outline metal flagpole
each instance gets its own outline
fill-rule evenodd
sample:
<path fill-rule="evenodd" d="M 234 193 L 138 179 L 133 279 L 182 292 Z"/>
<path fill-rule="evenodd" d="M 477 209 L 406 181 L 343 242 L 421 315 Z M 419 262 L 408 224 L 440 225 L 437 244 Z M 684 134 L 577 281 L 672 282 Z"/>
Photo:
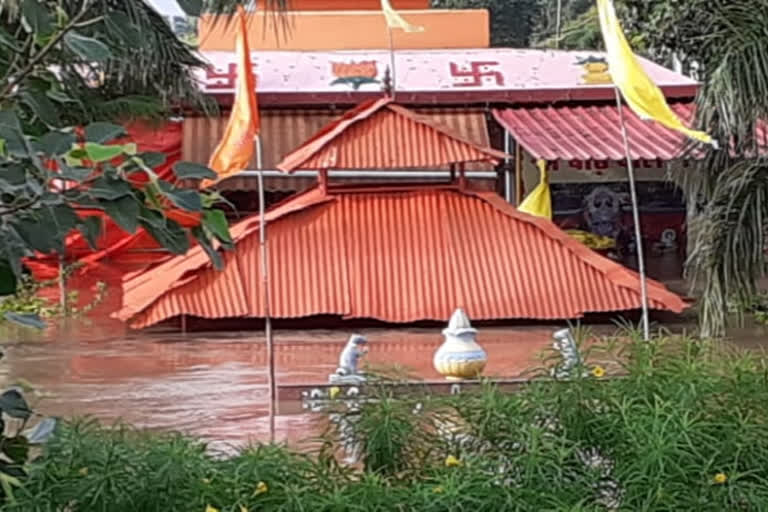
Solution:
<path fill-rule="evenodd" d="M 395 56 L 394 49 L 394 44 L 392 27 L 387 23 L 389 40 L 390 60 L 391 73 L 392 83 L 392 99 L 394 100 L 396 96 L 396 91 L 397 87 L 396 82 Z"/>
<path fill-rule="evenodd" d="M 255 140 L 258 180 L 260 239 L 262 282 L 264 290 L 263 298 L 264 302 L 265 331 L 268 366 L 269 410 L 269 437 L 272 444 L 275 440 L 275 427 L 276 405 L 277 400 L 276 391 L 275 362 L 275 355 L 270 313 L 269 270 L 268 251 L 266 234 L 265 199 L 263 173 L 262 141 L 260 135 L 257 135 Z"/>
<path fill-rule="evenodd" d="M 623 112 L 623 107 L 621 94 L 617 86 L 615 92 L 620 123 L 626 157 L 631 200 L 638 262 L 638 268 L 640 276 L 641 288 L 642 318 L 643 335 L 645 341 L 650 341 L 649 310 L 647 288 L 647 281 L 642 240 L 642 232 L 640 224 L 640 219 L 634 173 L 627 132 Z"/>

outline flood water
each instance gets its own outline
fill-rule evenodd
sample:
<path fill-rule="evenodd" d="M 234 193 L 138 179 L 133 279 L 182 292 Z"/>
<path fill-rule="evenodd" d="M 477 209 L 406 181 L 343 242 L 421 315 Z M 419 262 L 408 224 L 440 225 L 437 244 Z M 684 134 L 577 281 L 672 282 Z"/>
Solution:
<path fill-rule="evenodd" d="M 262 332 L 209 334 L 139 333 L 112 340 L 79 334 L 34 337 L 4 345 L 5 359 L 0 365 L 3 384 L 12 385 L 24 379 L 44 396 L 31 399 L 36 410 L 44 414 L 64 417 L 93 416 L 107 423 L 121 420 L 140 427 L 179 431 L 208 440 L 214 445 L 239 445 L 253 440 L 268 440 L 268 394 L 265 345 Z M 277 378 L 278 384 L 323 384 L 337 367 L 339 354 L 351 331 L 277 331 L 275 335 Z M 378 367 L 399 366 L 417 378 L 440 379 L 432 366 L 433 353 L 444 340 L 437 329 L 362 330 L 369 340 L 367 363 Z M 478 340 L 490 355 L 486 375 L 513 377 L 540 363 L 540 354 L 550 347 L 553 327 L 535 327 L 523 329 L 486 328 L 480 331 Z M 300 404 L 281 402 L 278 406 L 276 439 L 293 444 L 321 433 L 323 416 L 302 410 Z"/>
<path fill-rule="evenodd" d="M 0 384 L 8 386 L 25 380 L 33 385 L 40 396 L 29 396 L 34 408 L 43 414 L 63 417 L 92 416 L 106 423 L 121 420 L 140 427 L 179 431 L 205 439 L 216 448 L 268 440 L 268 394 L 265 345 L 262 332 L 205 334 L 151 333 L 125 334 L 109 340 L 110 333 L 76 329 L 42 336 L 25 332 L 3 333 L 5 359 L 0 365 Z M 277 384 L 323 384 L 336 368 L 339 354 L 351 331 L 276 331 Z M 553 326 L 539 327 L 481 328 L 477 340 L 488 352 L 489 362 L 485 375 L 501 377 L 517 377 L 526 370 L 541 365 L 541 356 L 550 350 Z M 443 341 L 439 328 L 429 329 L 361 330 L 369 339 L 370 351 L 366 359 L 371 365 L 382 367 L 397 365 L 408 370 L 415 378 L 440 379 L 432 366 L 433 353 Z M 301 404 L 282 402 L 278 404 L 277 439 L 295 445 L 320 433 L 323 428 L 323 416 L 302 410 Z M 752 327 L 735 331 L 732 337 L 736 345 L 749 349 L 763 349 L 766 337 L 764 328 Z M 596 331 L 612 331 L 607 327 L 597 327 Z"/>

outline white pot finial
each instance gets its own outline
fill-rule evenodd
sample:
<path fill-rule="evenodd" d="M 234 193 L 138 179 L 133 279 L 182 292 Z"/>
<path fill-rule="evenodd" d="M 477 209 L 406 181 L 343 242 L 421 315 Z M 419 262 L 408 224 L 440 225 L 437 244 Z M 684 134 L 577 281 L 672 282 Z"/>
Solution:
<path fill-rule="evenodd" d="M 455 310 L 450 319 L 448 325 L 443 331 L 445 341 L 435 354 L 433 362 L 436 370 L 448 379 L 457 380 L 469 378 L 476 378 L 482 373 L 487 361 L 487 356 L 485 352 L 475 341 L 477 331 L 472 327 L 468 316 L 462 308 Z"/>

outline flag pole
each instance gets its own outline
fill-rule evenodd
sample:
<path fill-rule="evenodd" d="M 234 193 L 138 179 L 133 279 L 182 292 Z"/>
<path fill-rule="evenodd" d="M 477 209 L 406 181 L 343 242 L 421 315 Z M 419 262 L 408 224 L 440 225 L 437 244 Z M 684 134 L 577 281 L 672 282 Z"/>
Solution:
<path fill-rule="evenodd" d="M 394 44 L 393 31 L 391 26 L 387 23 L 389 43 L 390 57 L 390 61 L 392 84 L 392 99 L 395 100 L 397 87 L 396 82 L 395 54 L 394 49 Z"/>
<path fill-rule="evenodd" d="M 638 263 L 638 269 L 640 277 L 641 291 L 642 321 L 643 337 L 644 341 L 650 341 L 649 311 L 647 282 L 644 255 L 644 251 L 642 241 L 642 234 L 633 165 L 631 156 L 627 131 L 623 111 L 623 107 L 621 95 L 619 88 L 615 87 L 615 92 L 619 119 L 626 158 L 632 210 Z"/>
<path fill-rule="evenodd" d="M 264 309 L 265 328 L 268 368 L 269 405 L 269 434 L 270 444 L 275 442 L 275 422 L 277 397 L 276 395 L 275 356 L 273 335 L 271 323 L 269 280 L 269 270 L 268 251 L 266 233 L 265 204 L 265 198 L 263 174 L 262 140 L 260 135 L 256 135 L 255 142 L 258 178 L 259 214 L 261 263 Z"/>

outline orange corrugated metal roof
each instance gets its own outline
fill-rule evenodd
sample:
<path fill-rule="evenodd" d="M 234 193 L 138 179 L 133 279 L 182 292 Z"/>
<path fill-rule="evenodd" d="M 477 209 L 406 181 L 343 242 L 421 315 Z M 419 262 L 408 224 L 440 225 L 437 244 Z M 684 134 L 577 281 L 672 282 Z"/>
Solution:
<path fill-rule="evenodd" d="M 640 305 L 639 280 L 637 274 L 583 246 L 547 220 L 521 213 L 493 193 L 467 190 L 454 186 L 406 187 L 332 188 L 327 194 L 316 188 L 283 203 L 268 213 L 268 227 L 272 316 L 279 318 L 298 318 L 325 315 L 399 323 L 447 319 L 455 308 L 463 306 L 474 320 L 519 319 L 550 320 L 580 318 L 583 314 L 638 309 Z M 212 319 L 263 316 L 258 225 L 256 215 L 232 227 L 237 249 L 227 254 L 225 271 L 215 272 L 201 248 L 194 248 L 188 255 L 176 257 L 124 283 L 124 307 L 117 316 L 139 329 L 182 314 Z M 653 280 L 648 287 L 651 308 L 680 312 L 686 307 L 682 299 Z"/>
<path fill-rule="evenodd" d="M 615 105 L 522 107 L 494 111 L 494 116 L 510 133 L 526 151 L 535 157 L 547 160 L 624 160 L 625 154 L 618 109 Z M 642 120 L 629 108 L 624 108 L 624 116 L 632 159 L 662 160 L 666 161 L 684 157 L 701 158 L 706 154 L 699 150 L 687 151 L 691 141 L 681 133 L 667 128 L 655 122 Z M 671 103 L 672 110 L 685 122 L 690 123 L 695 117 L 695 103 Z M 760 121 L 755 128 L 755 138 L 768 154 L 768 124 Z"/>
<path fill-rule="evenodd" d="M 277 165 L 278 169 L 287 172 L 303 169 L 380 169 L 431 168 L 457 163 L 484 162 L 497 162 L 506 157 L 504 153 L 463 138 L 444 125 L 435 122 L 429 116 L 416 113 L 395 103 L 389 98 L 364 102 L 321 130 Z"/>

